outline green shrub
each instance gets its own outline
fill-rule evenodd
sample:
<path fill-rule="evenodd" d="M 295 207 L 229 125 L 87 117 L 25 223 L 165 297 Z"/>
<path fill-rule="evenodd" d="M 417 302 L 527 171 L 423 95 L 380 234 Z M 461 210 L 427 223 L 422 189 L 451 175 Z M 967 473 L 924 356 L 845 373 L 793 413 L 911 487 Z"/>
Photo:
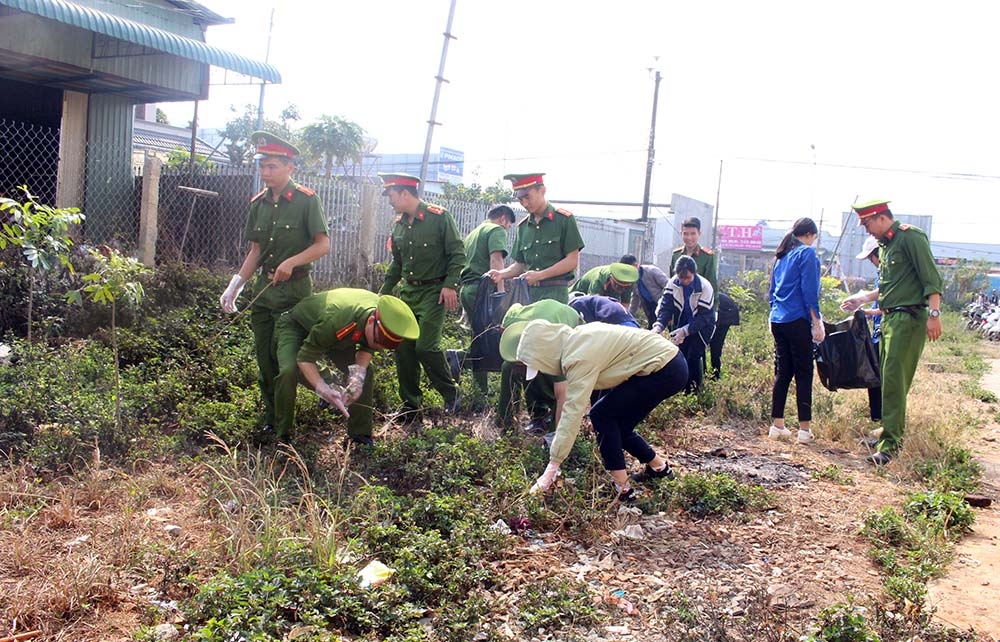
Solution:
<path fill-rule="evenodd" d="M 764 506 L 771 503 L 772 498 L 760 485 L 741 484 L 728 474 L 709 474 L 694 473 L 681 476 L 677 481 L 661 483 L 654 493 L 654 497 L 666 506 L 682 510 L 697 518 L 701 518 L 711 515 L 726 515 Z"/>
<path fill-rule="evenodd" d="M 819 632 L 805 637 L 806 642 L 881 642 L 881 638 L 869 628 L 866 618 L 866 611 L 849 601 L 845 603 L 838 603 L 822 609 L 817 617 L 819 628 Z"/>
<path fill-rule="evenodd" d="M 518 605 L 517 618 L 523 622 L 526 629 L 531 630 L 542 628 L 551 631 L 574 625 L 585 627 L 597 623 L 597 612 L 593 605 L 593 598 L 587 584 L 554 577 L 547 577 L 538 582 L 531 582 L 525 588 L 525 595 Z"/>
<path fill-rule="evenodd" d="M 967 493 L 974 492 L 979 486 L 983 471 L 981 465 L 973 459 L 970 449 L 950 445 L 945 447 L 943 457 L 926 460 L 915 465 L 914 469 L 919 478 L 927 482 L 931 487 L 940 491 L 953 491 Z"/>
<path fill-rule="evenodd" d="M 923 525 L 927 527 L 931 533 L 949 538 L 956 538 L 971 531 L 975 520 L 975 515 L 960 493 L 929 491 L 911 494 L 904 505 L 904 513 L 908 518 L 919 521 Z"/>
<path fill-rule="evenodd" d="M 913 530 L 896 511 L 888 506 L 879 511 L 868 511 L 863 518 L 862 534 L 878 547 L 891 547 L 895 548 L 908 546 L 914 542 L 915 536 Z"/>

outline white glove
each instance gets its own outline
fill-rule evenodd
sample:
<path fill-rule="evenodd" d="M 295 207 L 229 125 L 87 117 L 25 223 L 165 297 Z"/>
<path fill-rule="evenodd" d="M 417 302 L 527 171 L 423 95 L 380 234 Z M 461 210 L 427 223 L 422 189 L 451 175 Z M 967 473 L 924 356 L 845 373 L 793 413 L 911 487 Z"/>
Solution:
<path fill-rule="evenodd" d="M 858 293 L 847 297 L 841 304 L 840 308 L 845 311 L 852 312 L 858 309 L 865 301 L 862 299 L 863 293 Z"/>
<path fill-rule="evenodd" d="M 235 313 L 237 310 L 235 303 L 243 289 L 245 281 L 239 274 L 232 275 L 232 277 L 226 289 L 220 298 L 220 306 L 224 313 L 231 314 Z"/>
<path fill-rule="evenodd" d="M 345 404 L 344 393 L 341 389 L 332 387 L 324 381 L 322 381 L 316 385 L 315 391 L 321 398 L 336 408 L 347 418 L 350 416 Z"/>
<path fill-rule="evenodd" d="M 679 328 L 670 333 L 670 340 L 676 345 L 681 345 L 688 336 L 688 331 L 686 325 L 685 327 Z"/>
<path fill-rule="evenodd" d="M 663 327 L 659 322 L 655 322 L 651 328 L 650 330 L 654 333 L 659 334 L 663 331 Z"/>
<path fill-rule="evenodd" d="M 824 323 L 819 319 L 813 321 L 812 328 L 812 339 L 814 343 L 822 343 L 826 337 Z"/>
<path fill-rule="evenodd" d="M 366 368 L 357 364 L 352 364 L 348 366 L 348 381 L 345 392 L 344 399 L 345 405 L 350 405 L 359 399 L 362 393 L 366 375 Z"/>
<path fill-rule="evenodd" d="M 543 492 L 550 488 L 560 474 L 560 464 L 549 462 L 544 473 L 539 477 L 529 490 L 529 494 L 535 494 Z"/>

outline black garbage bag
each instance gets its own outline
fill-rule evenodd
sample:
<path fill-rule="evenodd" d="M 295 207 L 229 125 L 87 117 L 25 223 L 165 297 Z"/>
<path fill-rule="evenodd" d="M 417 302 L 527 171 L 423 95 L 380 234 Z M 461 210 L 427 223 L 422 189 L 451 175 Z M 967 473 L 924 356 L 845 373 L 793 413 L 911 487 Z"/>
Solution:
<path fill-rule="evenodd" d="M 826 339 L 814 347 L 817 370 L 822 384 L 827 390 L 872 388 L 881 386 L 878 350 L 871 340 L 871 335 L 865 313 L 859 309 L 849 318 L 835 324 L 825 323 Z"/>
<path fill-rule="evenodd" d="M 498 325 L 501 324 L 504 316 L 510 307 L 516 303 L 527 305 L 531 303 L 530 290 L 526 280 L 522 277 L 511 279 L 506 282 L 505 292 L 501 293 L 493 292 L 493 322 Z"/>

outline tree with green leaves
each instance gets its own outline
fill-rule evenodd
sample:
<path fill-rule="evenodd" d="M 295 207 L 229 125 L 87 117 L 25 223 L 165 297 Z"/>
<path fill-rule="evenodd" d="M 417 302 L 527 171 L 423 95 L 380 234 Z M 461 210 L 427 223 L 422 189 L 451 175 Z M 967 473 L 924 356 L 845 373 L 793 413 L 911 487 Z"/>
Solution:
<path fill-rule="evenodd" d="M 169 119 L 166 113 L 161 108 L 157 107 L 155 113 L 155 122 L 161 124 L 169 124 Z"/>
<path fill-rule="evenodd" d="M 286 140 L 291 140 L 293 136 L 291 124 L 300 119 L 299 109 L 293 104 L 287 105 L 281 112 L 279 120 L 264 119 L 262 125 L 258 128 L 257 106 L 246 104 L 242 114 L 227 122 L 222 131 L 223 136 L 229 141 L 226 146 L 227 154 L 234 165 L 246 165 L 251 163 L 255 149 L 249 136 L 259 128 L 272 133 Z M 234 105 L 232 111 L 237 111 Z"/>
<path fill-rule="evenodd" d="M 19 186 L 25 197 L 23 201 L 0 197 L 0 251 L 11 245 L 21 248 L 27 267 L 28 300 L 27 307 L 27 341 L 32 342 L 34 293 L 38 272 L 50 272 L 60 266 L 73 274 L 73 267 L 69 255 L 72 244 L 71 226 L 81 223 L 84 217 L 78 208 L 55 208 L 38 202 L 25 186 Z"/>
<path fill-rule="evenodd" d="M 102 305 L 109 305 L 111 309 L 111 336 L 114 359 L 114 368 L 116 399 L 116 410 L 115 425 L 118 430 L 121 426 L 121 388 L 116 319 L 119 300 L 133 309 L 140 304 L 144 296 L 144 289 L 140 278 L 151 270 L 134 258 L 124 256 L 115 250 L 106 246 L 101 246 L 99 250 L 89 249 L 90 253 L 96 262 L 96 271 L 82 277 L 84 284 L 80 289 L 70 291 L 67 295 L 67 301 L 72 304 L 82 304 L 85 295 L 93 302 Z"/>
<path fill-rule="evenodd" d="M 350 160 L 360 165 L 365 146 L 364 131 L 361 126 L 353 122 L 337 116 L 322 115 L 318 120 L 305 126 L 301 131 L 299 136 L 309 160 L 323 162 L 325 178 L 330 178 L 335 165 L 343 167 L 345 161 Z"/>
<path fill-rule="evenodd" d="M 472 201 L 488 205 L 508 203 L 515 201 L 513 191 L 502 181 L 498 180 L 494 185 L 484 188 L 477 183 L 472 183 L 471 185 L 444 183 L 442 187 L 444 198 L 450 200 Z"/>

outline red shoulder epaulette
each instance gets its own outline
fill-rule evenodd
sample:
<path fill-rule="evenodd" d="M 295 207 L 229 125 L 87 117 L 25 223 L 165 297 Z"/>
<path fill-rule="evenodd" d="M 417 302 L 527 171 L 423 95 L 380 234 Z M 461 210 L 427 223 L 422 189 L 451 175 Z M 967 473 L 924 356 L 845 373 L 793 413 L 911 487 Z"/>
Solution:
<path fill-rule="evenodd" d="M 673 249 L 672 252 L 675 253 L 679 251 L 682 252 L 685 248 L 686 247 L 682 245 L 682 246 Z"/>
<path fill-rule="evenodd" d="M 258 200 L 266 194 L 267 190 L 267 188 L 265 188 L 251 198 L 250 201 L 252 203 Z"/>
<path fill-rule="evenodd" d="M 701 247 L 700 250 L 705 253 L 710 255 L 714 254 L 713 250 L 712 250 L 709 248 Z"/>
<path fill-rule="evenodd" d="M 909 230 L 912 226 L 910 224 L 902 223 L 901 223 L 899 227 L 900 230 L 903 231 Z"/>
<path fill-rule="evenodd" d="M 573 216 L 573 213 L 565 209 L 561 208 L 556 208 L 556 210 L 555 211 L 565 216 L 569 217 Z"/>
<path fill-rule="evenodd" d="M 445 213 L 445 209 L 435 204 L 427 204 L 426 209 L 429 212 L 438 215 Z"/>
<path fill-rule="evenodd" d="M 317 193 L 312 189 L 302 185 L 296 184 L 296 190 L 301 192 L 309 196 L 313 196 Z"/>
<path fill-rule="evenodd" d="M 336 336 L 338 340 L 342 340 L 352 332 L 353 332 L 357 325 L 356 321 L 351 323 L 337 331 Z"/>

